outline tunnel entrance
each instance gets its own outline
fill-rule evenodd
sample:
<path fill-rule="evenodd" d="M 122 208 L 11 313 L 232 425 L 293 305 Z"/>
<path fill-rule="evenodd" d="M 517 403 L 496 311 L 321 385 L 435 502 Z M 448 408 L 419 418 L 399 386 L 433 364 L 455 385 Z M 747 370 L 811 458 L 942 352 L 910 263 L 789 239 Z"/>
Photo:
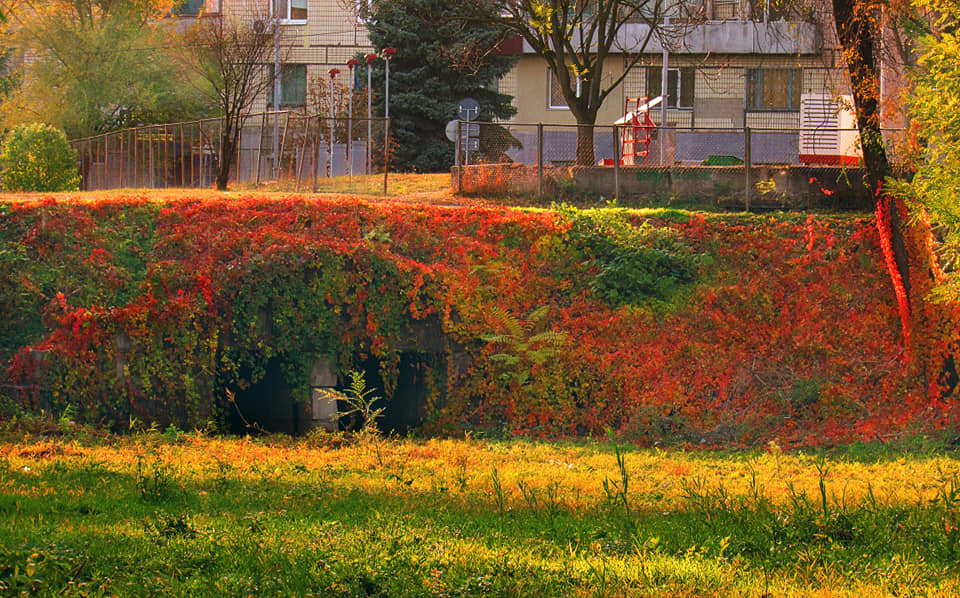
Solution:
<path fill-rule="evenodd" d="M 294 396 L 284 374 L 284 362 L 277 357 L 268 361 L 263 378 L 244 390 L 235 391 L 235 405 L 227 404 L 227 426 L 232 434 L 267 433 L 303 434 L 316 427 L 354 429 L 362 423 L 356 415 L 337 421 L 336 413 L 351 410 L 340 395 L 350 386 L 349 376 L 338 378 L 322 359 L 318 360 L 310 374 L 311 393 L 300 400 Z M 373 407 L 385 407 L 379 423 L 380 430 L 385 433 L 405 434 L 422 423 L 427 413 L 427 404 L 431 396 L 438 393 L 445 366 L 443 355 L 408 351 L 400 355 L 395 389 L 388 401 L 379 401 Z M 384 383 L 379 371 L 379 362 L 371 357 L 360 364 L 367 387 L 375 395 L 385 398 Z"/>
<path fill-rule="evenodd" d="M 262 379 L 243 390 L 236 391 L 234 397 L 236 405 L 227 405 L 229 415 L 226 422 L 232 434 L 243 434 L 259 432 L 279 432 L 293 435 L 301 432 L 306 414 L 306 407 L 295 400 L 283 373 L 282 360 L 274 358 L 269 361 Z"/>
<path fill-rule="evenodd" d="M 400 356 L 396 386 L 392 397 L 385 404 L 379 403 L 374 406 L 384 406 L 385 410 L 381 418 L 379 427 L 382 432 L 403 435 L 422 424 L 427 412 L 427 404 L 431 394 L 436 391 L 438 376 L 442 372 L 443 356 L 417 352 L 404 352 Z M 365 378 L 368 388 L 374 388 L 377 395 L 384 397 L 384 384 L 379 372 L 379 365 L 375 359 L 371 359 L 364 363 Z"/>

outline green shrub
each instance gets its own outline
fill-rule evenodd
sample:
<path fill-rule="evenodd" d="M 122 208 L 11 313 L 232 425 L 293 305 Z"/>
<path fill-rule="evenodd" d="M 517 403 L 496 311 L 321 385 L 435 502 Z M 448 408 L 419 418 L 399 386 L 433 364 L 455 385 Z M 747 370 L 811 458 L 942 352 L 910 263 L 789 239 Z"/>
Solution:
<path fill-rule="evenodd" d="M 595 292 L 612 305 L 638 303 L 648 296 L 667 300 L 680 284 L 694 281 L 701 265 L 711 261 L 708 256 L 694 252 L 674 229 L 659 227 L 646 222 L 636 226 L 629 222 L 623 210 L 612 209 L 581 211 L 560 205 L 558 212 L 571 224 L 566 241 L 597 271 L 591 286 Z"/>
<path fill-rule="evenodd" d="M 79 177 L 76 162 L 76 151 L 71 148 L 65 135 L 61 130 L 39 123 L 19 126 L 10 132 L 0 153 L 0 160 L 4 167 L 2 178 L 3 188 L 8 191 L 41 191 L 48 192 L 77 190 L 79 185 Z"/>

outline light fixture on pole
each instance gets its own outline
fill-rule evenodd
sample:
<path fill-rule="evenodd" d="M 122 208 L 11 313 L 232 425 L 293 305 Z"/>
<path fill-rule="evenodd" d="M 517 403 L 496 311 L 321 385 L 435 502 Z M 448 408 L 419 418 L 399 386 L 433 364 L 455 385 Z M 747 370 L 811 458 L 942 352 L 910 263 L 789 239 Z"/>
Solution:
<path fill-rule="evenodd" d="M 336 75 L 340 73 L 340 70 L 336 68 L 329 69 L 330 81 L 330 111 L 329 109 L 330 119 L 329 154 L 327 168 L 328 172 L 328 176 L 332 176 L 332 170 L 334 150 L 334 91 Z"/>
<path fill-rule="evenodd" d="M 359 60 L 354 58 L 347 61 L 350 76 L 348 84 L 348 103 L 347 146 L 347 154 L 348 172 L 351 177 L 354 172 L 353 165 L 352 139 L 353 133 L 352 125 L 353 105 L 353 92 L 355 80 L 354 77 L 354 70 L 359 64 Z"/>
<path fill-rule="evenodd" d="M 392 47 L 385 47 L 382 51 L 385 62 L 385 118 L 389 119 L 389 86 L 390 70 L 389 66 L 391 57 L 396 53 L 396 49 Z"/>
<path fill-rule="evenodd" d="M 366 54 L 365 59 L 367 66 L 367 148 L 367 174 L 372 173 L 372 80 L 371 76 L 372 70 L 372 64 L 377 58 L 377 54 Z"/>

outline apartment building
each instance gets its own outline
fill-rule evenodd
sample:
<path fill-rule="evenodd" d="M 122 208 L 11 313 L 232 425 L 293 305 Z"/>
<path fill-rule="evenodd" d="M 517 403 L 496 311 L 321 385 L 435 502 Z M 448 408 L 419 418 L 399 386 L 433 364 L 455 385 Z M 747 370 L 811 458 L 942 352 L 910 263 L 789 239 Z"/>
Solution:
<path fill-rule="evenodd" d="M 338 68 L 345 85 L 348 74 L 347 61 L 359 54 L 372 52 L 364 22 L 369 10 L 369 0 L 184 0 L 178 9 L 179 14 L 186 17 L 200 16 L 229 18 L 258 30 L 270 27 L 275 23 L 279 26 L 282 58 L 279 109 L 303 109 L 309 101 L 309 90 L 327 84 L 330 69 Z M 255 113 L 274 109 L 272 92 L 260 95 L 249 111 Z M 264 66 L 269 72 L 274 66 L 268 64 Z"/>
<path fill-rule="evenodd" d="M 596 125 L 611 125 L 624 116 L 628 98 L 660 97 L 666 59 L 666 102 L 649 113 L 653 123 L 671 128 L 667 161 L 696 163 L 715 153 L 743 157 L 745 150 L 742 131 L 745 126 L 758 131 L 763 160 L 774 162 L 798 162 L 802 97 L 820 96 L 838 106 L 834 99 L 849 93 L 849 81 L 838 51 L 828 6 L 821 2 L 806 6 L 775 0 L 703 0 L 684 7 L 692 17 L 662 27 L 663 36 L 656 32 L 618 88 L 603 102 Z M 517 113 L 509 122 L 576 124 L 554 76 L 546 62 L 535 54 L 527 43 L 517 40 L 512 51 L 521 57 L 512 72 L 500 81 L 499 91 L 513 96 Z M 649 33 L 649 26 L 640 22 L 624 24 L 619 47 L 632 49 Z M 621 76 L 637 54 L 613 54 L 604 65 L 604 77 L 610 82 Z M 605 136 L 597 140 L 598 153 L 608 157 L 612 150 Z M 728 128 L 729 134 L 695 132 Z"/>
<path fill-rule="evenodd" d="M 774 127 L 799 126 L 800 95 L 814 93 L 840 93 L 845 85 L 845 75 L 821 23 L 824 15 L 816 10 L 775 10 L 762 0 L 754 4 L 744 0 L 705 0 L 695 12 L 703 18 L 667 26 L 664 44 L 656 33 L 646 48 L 639 64 L 628 73 L 622 85 L 606 100 L 597 124 L 610 124 L 623 115 L 625 98 L 661 94 L 663 59 L 667 57 L 668 82 L 667 99 L 667 125 L 684 127 Z M 513 71 L 500 82 L 500 91 L 514 96 L 517 110 L 513 122 L 575 123 L 546 63 L 525 43 L 515 47 L 521 57 Z M 623 47 L 629 47 L 648 33 L 648 27 L 641 23 L 627 23 L 622 31 Z M 635 55 L 614 55 L 605 65 L 605 77 L 611 80 L 622 73 L 626 63 Z M 660 114 L 658 110 L 653 116 L 658 125 Z"/>

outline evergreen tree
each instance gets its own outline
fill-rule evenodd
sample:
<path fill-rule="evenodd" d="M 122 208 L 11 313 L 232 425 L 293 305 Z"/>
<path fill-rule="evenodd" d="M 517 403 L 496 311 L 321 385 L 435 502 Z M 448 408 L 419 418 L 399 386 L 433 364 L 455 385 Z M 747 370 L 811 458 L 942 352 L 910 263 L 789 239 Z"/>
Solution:
<path fill-rule="evenodd" d="M 454 161 L 454 144 L 445 137 L 445 123 L 457 118 L 457 105 L 464 97 L 472 97 L 480 103 L 479 121 L 511 117 L 516 111 L 510 104 L 511 97 L 491 89 L 493 83 L 508 72 L 516 58 L 495 54 L 495 48 L 506 36 L 505 30 L 465 18 L 465 5 L 447 0 L 385 0 L 376 4 L 368 24 L 370 40 L 379 53 L 385 47 L 395 47 L 397 51 L 390 60 L 390 107 L 392 147 L 391 168 L 404 171 L 433 172 L 448 170 Z M 374 115 L 384 115 L 384 61 L 378 59 L 373 65 Z"/>

